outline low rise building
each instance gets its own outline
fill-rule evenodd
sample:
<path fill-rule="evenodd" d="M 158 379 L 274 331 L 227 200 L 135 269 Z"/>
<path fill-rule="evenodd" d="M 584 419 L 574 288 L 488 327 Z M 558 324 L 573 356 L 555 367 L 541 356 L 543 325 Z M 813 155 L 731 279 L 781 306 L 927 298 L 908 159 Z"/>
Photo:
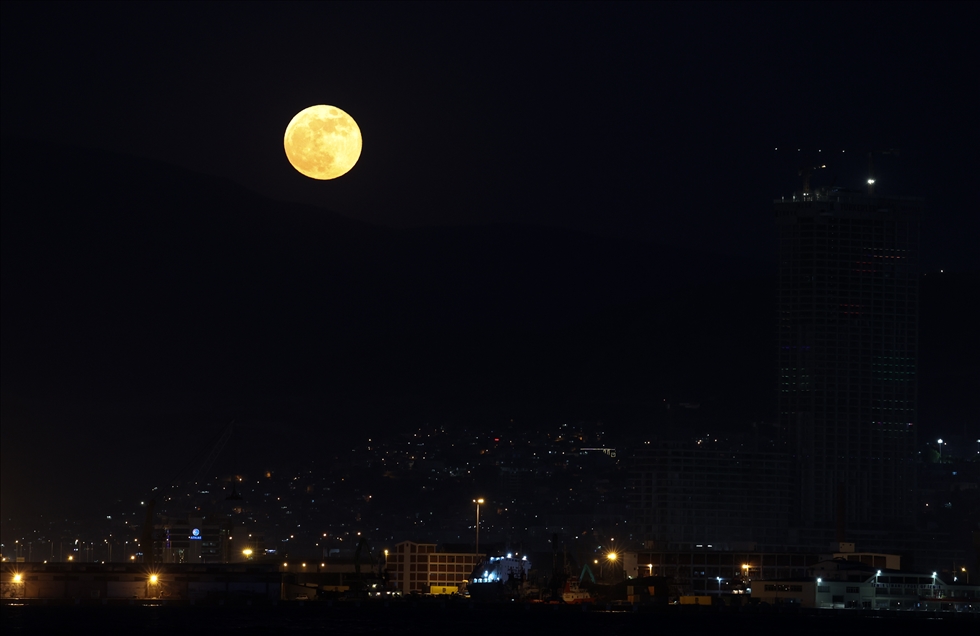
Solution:
<path fill-rule="evenodd" d="M 951 610 L 980 612 L 980 586 L 949 585 L 935 574 L 905 572 L 898 570 L 879 570 L 858 561 L 838 558 L 814 564 L 807 577 L 754 581 L 751 590 L 751 599 L 774 605 L 797 605 L 802 607 L 831 609 Z"/>
<path fill-rule="evenodd" d="M 395 545 L 395 549 L 388 557 L 388 568 L 391 586 L 403 593 L 450 593 L 464 586 L 473 570 L 483 559 L 483 555 L 476 553 L 439 551 L 436 544 L 404 541 Z"/>

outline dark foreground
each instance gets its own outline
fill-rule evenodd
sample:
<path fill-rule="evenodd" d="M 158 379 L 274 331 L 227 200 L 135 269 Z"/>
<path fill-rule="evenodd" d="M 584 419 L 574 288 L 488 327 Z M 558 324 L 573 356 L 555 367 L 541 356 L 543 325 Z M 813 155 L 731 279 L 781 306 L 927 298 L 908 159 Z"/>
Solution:
<path fill-rule="evenodd" d="M 868 634 L 887 629 L 896 634 L 911 620 L 911 628 L 954 629 L 952 633 L 976 633 L 980 615 L 943 612 L 877 612 L 678 607 L 656 609 L 644 607 L 528 605 L 406 601 L 388 603 L 350 603 L 298 602 L 255 604 L 200 605 L 159 603 L 83 604 L 23 604 L 6 602 L 0 609 L 0 627 L 4 635 L 64 633 L 69 630 L 104 634 L 125 633 L 211 634 L 230 631 L 243 635 L 314 631 L 329 634 L 451 634 L 460 636 L 517 633 L 537 634 L 554 633 L 615 635 L 620 634 L 681 634 L 691 636 L 748 630 L 759 633 L 832 634 Z"/>

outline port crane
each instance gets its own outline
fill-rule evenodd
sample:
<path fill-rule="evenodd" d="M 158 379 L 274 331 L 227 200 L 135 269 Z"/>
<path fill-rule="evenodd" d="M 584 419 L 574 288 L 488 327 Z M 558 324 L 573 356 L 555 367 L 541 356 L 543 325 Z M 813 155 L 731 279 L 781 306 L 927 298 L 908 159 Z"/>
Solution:
<path fill-rule="evenodd" d="M 151 568 L 155 563 L 154 537 L 153 533 L 155 508 L 160 491 L 159 487 L 154 487 L 150 491 L 146 501 L 146 511 L 140 539 L 140 547 L 143 553 L 143 562 Z M 196 471 L 193 476 L 192 484 L 198 482 L 202 477 L 207 475 L 232 436 L 235 421 L 231 421 L 224 427 L 215 444 L 211 446 L 210 451 L 203 461 L 199 463 Z M 196 457 L 190 460 L 180 472 L 169 482 L 170 488 L 177 483 L 181 475 L 185 474 L 195 462 Z M 227 499 L 242 499 L 233 486 L 233 492 Z"/>

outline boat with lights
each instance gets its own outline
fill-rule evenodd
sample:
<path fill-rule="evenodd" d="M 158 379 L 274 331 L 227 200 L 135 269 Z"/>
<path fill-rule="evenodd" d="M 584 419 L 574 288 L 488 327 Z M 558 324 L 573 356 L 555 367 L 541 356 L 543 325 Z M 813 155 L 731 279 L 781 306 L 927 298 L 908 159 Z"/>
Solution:
<path fill-rule="evenodd" d="M 565 582 L 562 593 L 561 600 L 567 604 L 582 604 L 593 603 L 595 600 L 589 591 L 579 587 L 579 581 L 574 579 L 570 579 Z"/>
<path fill-rule="evenodd" d="M 520 556 L 510 553 L 504 556 L 489 557 L 479 564 L 471 573 L 467 587 L 470 597 L 475 600 L 488 601 L 520 598 L 526 585 L 527 580 L 531 565 L 526 556 Z"/>

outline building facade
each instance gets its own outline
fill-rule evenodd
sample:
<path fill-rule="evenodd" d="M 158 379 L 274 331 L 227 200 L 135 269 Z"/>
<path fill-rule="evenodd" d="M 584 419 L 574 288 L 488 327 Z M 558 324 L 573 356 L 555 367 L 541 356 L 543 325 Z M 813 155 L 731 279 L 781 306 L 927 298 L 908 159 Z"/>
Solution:
<path fill-rule="evenodd" d="M 198 517 L 190 517 L 186 519 L 170 519 L 154 526 L 154 539 L 153 546 L 155 563 L 227 563 L 233 560 L 240 560 L 237 555 L 232 555 L 232 527 L 230 521 L 222 520 L 215 522 Z"/>
<path fill-rule="evenodd" d="M 872 196 L 830 187 L 774 201 L 778 238 L 778 317 L 779 423 L 791 442 L 794 466 L 793 524 L 801 529 L 801 542 L 820 542 L 884 528 L 906 528 L 914 522 L 918 292 L 918 252 L 921 199 Z"/>
<path fill-rule="evenodd" d="M 801 578 L 757 581 L 752 586 L 752 599 L 772 605 L 793 605 L 806 608 L 845 609 L 960 611 L 974 613 L 980 611 L 980 586 L 948 584 L 935 574 L 921 573 L 872 567 L 863 562 L 841 558 L 819 562 L 808 569 L 807 576 Z"/>
<path fill-rule="evenodd" d="M 763 552 L 722 550 L 706 547 L 689 550 L 645 550 L 624 555 L 626 577 L 637 578 L 648 576 L 663 577 L 670 582 L 671 596 L 694 595 L 718 596 L 732 594 L 743 594 L 753 589 L 753 582 L 766 579 L 779 579 L 805 576 L 809 568 L 821 560 L 821 556 L 814 553 Z"/>
<path fill-rule="evenodd" d="M 789 456 L 783 452 L 753 450 L 730 444 L 722 444 L 709 440 L 687 441 L 649 441 L 636 450 L 634 456 L 631 506 L 634 537 L 655 548 L 671 550 L 720 549 L 778 549 L 786 544 L 793 492 L 790 483 L 791 469 Z"/>
<path fill-rule="evenodd" d="M 391 584 L 403 593 L 453 593 L 463 586 L 476 566 L 483 561 L 483 554 L 437 551 L 437 544 L 421 543 L 405 541 L 396 545 L 393 553 L 389 555 L 387 565 L 390 575 Z"/>

